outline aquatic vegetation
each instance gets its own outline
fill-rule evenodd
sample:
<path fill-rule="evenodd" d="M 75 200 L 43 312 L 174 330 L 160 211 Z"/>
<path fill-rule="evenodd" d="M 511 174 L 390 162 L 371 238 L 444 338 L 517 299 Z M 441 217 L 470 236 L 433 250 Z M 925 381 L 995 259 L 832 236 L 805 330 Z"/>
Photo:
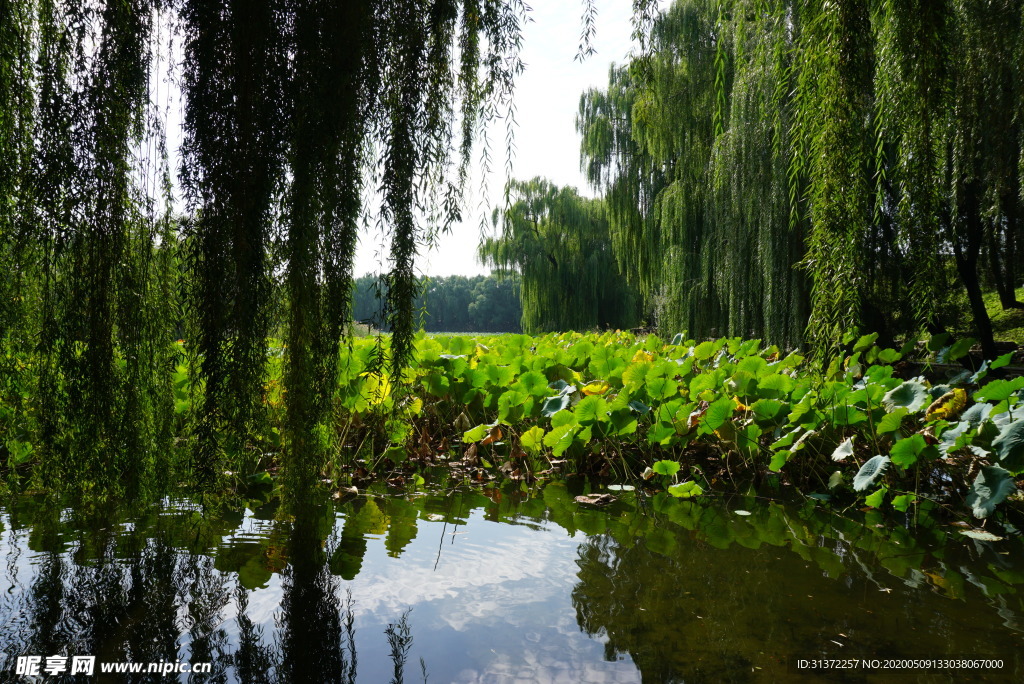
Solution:
<path fill-rule="evenodd" d="M 1010 354 L 944 379 L 927 366 L 938 359 L 947 364 L 969 353 L 970 342 L 948 345 L 938 336 L 919 347 L 913 340 L 899 350 L 878 348 L 874 334 L 845 340 L 849 353 L 824 369 L 755 339 L 670 340 L 617 332 L 477 337 L 418 335 L 410 364 L 397 378 L 378 362 L 388 337 L 352 339 L 339 350 L 337 384 L 330 392 L 331 416 L 313 433 L 328 458 L 307 476 L 349 485 L 378 477 L 399 485 L 422 482 L 429 468 L 440 466 L 472 481 L 503 476 L 524 483 L 564 474 L 584 473 L 663 490 L 681 498 L 737 489 L 736 481 L 795 486 L 806 495 L 843 505 L 858 504 L 902 514 L 931 500 L 953 514 L 986 518 L 1011 506 L 1024 465 L 1024 378 L 988 377 L 1008 364 Z M 287 443 L 282 343 L 271 340 L 262 398 L 261 432 L 252 437 L 253 447 L 226 453 L 222 488 L 272 489 L 282 469 L 308 467 L 292 459 L 296 447 Z M 190 481 L 190 446 L 204 389 L 183 351 L 171 374 L 178 451 L 174 481 Z M 0 415 L 10 436 L 3 447 L 9 480 L 20 472 L 31 478 L 45 458 L 33 449 L 33 437 L 23 418 L 32 411 L 5 399 Z"/>

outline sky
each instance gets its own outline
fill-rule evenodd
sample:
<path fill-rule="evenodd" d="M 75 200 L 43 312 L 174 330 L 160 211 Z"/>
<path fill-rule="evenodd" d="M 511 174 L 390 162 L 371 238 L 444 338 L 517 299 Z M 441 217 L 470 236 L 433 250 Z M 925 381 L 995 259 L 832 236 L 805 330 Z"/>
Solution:
<path fill-rule="evenodd" d="M 559 186 L 575 186 L 583 195 L 594 196 L 579 168 L 579 137 L 574 127 L 580 95 L 588 89 L 607 87 L 609 65 L 623 63 L 632 45 L 632 2 L 628 0 L 597 0 L 596 35 L 592 43 L 597 51 L 583 62 L 576 60 L 582 24 L 583 0 L 532 0 L 531 5 L 533 22 L 525 25 L 522 56 L 527 68 L 517 81 L 514 98 L 516 107 L 515 156 L 512 161 L 514 178 L 525 179 L 542 176 Z M 487 274 L 487 270 L 476 260 L 476 248 L 479 241 L 481 216 L 489 216 L 491 207 L 503 204 L 503 189 L 506 183 L 504 122 L 499 122 L 490 135 L 494 170 L 486 180 L 488 195 L 482 204 L 480 190 L 482 175 L 477 162 L 479 145 L 474 153 L 473 174 L 466 189 L 464 220 L 439 239 L 434 250 L 422 252 L 418 260 L 420 274 L 434 276 Z M 376 255 L 382 252 L 378 236 L 371 231 L 361 236 L 354 269 L 354 275 L 384 271 Z"/>

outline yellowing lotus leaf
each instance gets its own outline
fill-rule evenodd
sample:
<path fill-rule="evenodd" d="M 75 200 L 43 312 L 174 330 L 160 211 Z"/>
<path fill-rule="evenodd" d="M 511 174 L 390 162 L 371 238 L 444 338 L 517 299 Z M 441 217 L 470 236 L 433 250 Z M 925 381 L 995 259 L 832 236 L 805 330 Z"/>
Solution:
<path fill-rule="evenodd" d="M 633 363 L 646 362 L 651 362 L 654 358 L 653 354 L 647 352 L 641 349 L 635 353 L 635 354 L 631 362 Z"/>
<path fill-rule="evenodd" d="M 373 372 L 361 373 L 363 380 L 361 395 L 370 405 L 378 405 L 382 403 L 390 396 L 391 390 L 391 382 L 386 374 Z"/>
<path fill-rule="evenodd" d="M 967 398 L 966 391 L 962 388 L 956 388 L 944 394 L 932 403 L 926 411 L 926 420 L 952 420 L 960 414 L 966 407 Z"/>

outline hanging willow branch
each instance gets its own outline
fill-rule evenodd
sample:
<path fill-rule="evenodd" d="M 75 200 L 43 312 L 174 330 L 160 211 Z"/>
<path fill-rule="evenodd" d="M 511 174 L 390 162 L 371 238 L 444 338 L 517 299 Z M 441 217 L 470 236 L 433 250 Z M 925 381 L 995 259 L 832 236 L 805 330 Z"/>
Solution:
<path fill-rule="evenodd" d="M 665 333 L 687 330 L 691 335 L 754 335 L 785 346 L 809 343 L 820 358 L 829 358 L 853 329 L 861 326 L 892 337 L 941 328 L 955 289 L 950 285 L 955 271 L 971 304 L 977 334 L 991 354 L 991 328 L 981 295 L 982 280 L 991 282 L 1005 308 L 1019 306 L 1013 294 L 1018 270 L 1021 227 L 1021 1 L 983 3 L 792 0 L 678 0 L 652 23 L 646 50 L 610 75 L 608 89 L 584 95 L 578 121 L 584 170 L 608 201 L 616 258 L 643 293 Z"/>
<path fill-rule="evenodd" d="M 266 431 L 265 382 L 270 331 L 281 330 L 286 351 L 286 446 L 296 473 L 317 472 L 327 454 L 324 426 L 330 418 L 339 341 L 349 316 L 351 270 L 359 225 L 375 212 L 390 246 L 388 317 L 393 332 L 386 359 L 392 372 L 402 369 L 411 352 L 416 250 L 461 218 L 461 198 L 475 132 L 491 119 L 510 115 L 513 80 L 523 67 L 518 55 L 528 8 L 521 0 L 434 0 L 333 2 L 326 0 L 2 0 L 0 12 L 0 267 L 13 276 L 0 283 L 0 334 L 5 358 L 39 352 L 37 369 L 30 378 L 41 409 L 34 414 L 48 451 L 66 456 L 52 473 L 55 480 L 76 466 L 108 479 L 136 464 L 150 463 L 158 435 L 168 435 L 167 371 L 178 364 L 172 335 L 185 332 L 185 349 L 196 370 L 195 472 L 203 482 L 218 478 L 228 461 L 250 471 L 259 465 Z M 184 104 L 180 175 L 187 216 L 172 221 L 169 183 L 163 182 L 159 77 L 152 62 L 173 27 L 177 29 L 180 85 Z M 3 396 L 22 396 L 22 378 L 5 366 Z M 188 307 L 179 311 L 175 280 Z"/>

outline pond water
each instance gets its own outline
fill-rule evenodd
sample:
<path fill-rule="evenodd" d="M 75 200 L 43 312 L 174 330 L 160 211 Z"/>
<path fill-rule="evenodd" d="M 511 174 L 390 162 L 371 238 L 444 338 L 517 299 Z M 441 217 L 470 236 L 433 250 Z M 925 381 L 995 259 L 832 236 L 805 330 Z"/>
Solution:
<path fill-rule="evenodd" d="M 391 682 L 587 682 L 962 681 L 1024 681 L 1024 555 L 1019 537 L 992 541 L 970 539 L 953 526 L 896 524 L 868 513 L 856 519 L 840 517 L 820 502 L 789 505 L 751 497 L 695 502 L 617 491 L 618 501 L 599 509 L 575 502 L 579 490 L 554 482 L 526 493 L 510 486 L 408 494 L 387 491 L 350 495 L 289 515 L 272 502 L 214 513 L 186 500 L 165 500 L 141 511 L 86 521 L 27 497 L 0 510 L 3 591 L 0 595 L 0 681 L 55 681 Z M 825 672 L 798 667 L 828 659 L 948 659 L 1001 660 L 966 669 L 886 670 L 868 667 Z M 68 656 L 65 672 L 35 678 L 18 676 L 18 657 L 33 656 Z M 115 674 L 100 671 L 126 662 L 172 668 L 181 662 L 211 673 Z M 95 656 L 93 677 L 69 674 L 73 656 Z"/>

